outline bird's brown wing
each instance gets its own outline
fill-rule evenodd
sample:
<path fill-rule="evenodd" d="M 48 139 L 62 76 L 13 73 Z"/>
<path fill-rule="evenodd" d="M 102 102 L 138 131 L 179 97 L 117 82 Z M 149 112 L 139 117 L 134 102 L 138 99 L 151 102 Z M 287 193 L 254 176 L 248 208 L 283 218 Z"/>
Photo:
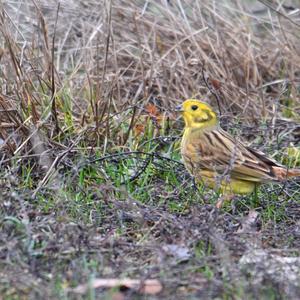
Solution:
<path fill-rule="evenodd" d="M 231 178 L 256 182 L 278 180 L 273 168 L 281 168 L 281 166 L 273 160 L 267 157 L 262 153 L 248 147 L 237 141 L 231 136 L 220 128 L 212 130 L 202 131 L 197 138 L 193 138 L 191 142 L 192 146 L 199 153 L 195 153 L 197 157 L 196 162 L 200 169 L 209 170 L 213 170 L 220 174 L 230 174 Z"/>

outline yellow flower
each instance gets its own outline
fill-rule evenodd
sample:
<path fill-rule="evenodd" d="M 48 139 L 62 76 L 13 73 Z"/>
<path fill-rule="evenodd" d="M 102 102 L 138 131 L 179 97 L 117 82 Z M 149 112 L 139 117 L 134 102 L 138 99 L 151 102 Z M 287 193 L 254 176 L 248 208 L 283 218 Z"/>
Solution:
<path fill-rule="evenodd" d="M 235 194 L 251 194 L 259 184 L 272 181 L 282 181 L 290 177 L 296 176 L 300 176 L 300 169 L 288 169 L 277 162 L 269 158 L 263 153 L 247 146 L 237 140 L 226 132 L 220 127 L 216 112 L 207 104 L 195 99 L 188 99 L 182 104 L 178 110 L 182 112 L 185 123 L 185 127 L 181 145 L 181 154 L 185 165 L 189 172 L 195 177 L 196 181 L 214 189 L 220 190 L 222 194 L 230 197 Z M 219 201 L 216 206 L 220 207 L 223 201 Z"/>

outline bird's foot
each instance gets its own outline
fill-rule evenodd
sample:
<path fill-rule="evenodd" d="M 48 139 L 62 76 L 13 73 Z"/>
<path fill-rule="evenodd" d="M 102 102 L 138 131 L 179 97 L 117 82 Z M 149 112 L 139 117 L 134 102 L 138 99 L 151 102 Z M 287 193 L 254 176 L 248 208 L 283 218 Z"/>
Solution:
<path fill-rule="evenodd" d="M 235 195 L 222 195 L 218 200 L 216 204 L 216 208 L 221 209 L 223 205 L 224 202 L 226 201 L 230 201 L 234 199 L 235 197 Z"/>

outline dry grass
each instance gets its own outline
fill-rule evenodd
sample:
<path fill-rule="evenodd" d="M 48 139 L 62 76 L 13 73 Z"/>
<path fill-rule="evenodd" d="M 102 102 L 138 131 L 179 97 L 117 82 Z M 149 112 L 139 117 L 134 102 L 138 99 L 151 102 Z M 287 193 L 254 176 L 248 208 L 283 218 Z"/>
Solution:
<path fill-rule="evenodd" d="M 261 15 L 255 12 L 256 6 L 222 2 L 218 6 L 208 1 L 175 1 L 147 2 L 137 1 L 129 3 L 120 1 L 107 2 L 97 1 L 61 1 L 60 7 L 56 2 L 36 5 L 26 1 L 18 3 L 6 1 L 2 15 L 3 66 L 1 83 L 3 92 L 1 103 L 4 110 L 17 110 L 9 114 L 8 124 L 12 123 L 19 128 L 21 122 L 25 130 L 32 125 L 39 125 L 50 137 L 59 130 L 66 130 L 56 119 L 63 120 L 65 105 L 70 106 L 72 120 L 77 131 L 83 131 L 90 127 L 95 128 L 99 134 L 110 134 L 107 125 L 116 126 L 129 115 L 124 113 L 120 116 L 112 119 L 112 115 L 136 107 L 136 115 L 150 100 L 170 112 L 174 105 L 189 97 L 209 98 L 216 107 L 216 99 L 210 95 L 203 78 L 202 69 L 204 68 L 209 78 L 220 82 L 219 98 L 222 115 L 238 114 L 246 124 L 272 119 L 274 125 L 288 102 L 292 102 L 294 112 L 298 117 L 299 95 L 298 90 L 299 48 L 299 16 L 297 12 L 286 18 L 263 6 Z M 285 16 L 292 11 L 281 8 Z M 64 99 L 65 92 L 71 99 Z"/>
<path fill-rule="evenodd" d="M 120 1 L 73 0 L 51 1 L 6 1 L 1 4 L 0 27 L 0 88 L 0 141 L 1 161 L 0 184 L 2 189 L 0 221 L 2 245 L 0 263 L 7 272 L 0 275 L 0 283 L 9 297 L 24 295 L 38 298 L 42 295 L 39 285 L 29 287 L 25 282 L 39 280 L 48 296 L 64 297 L 64 286 L 74 286 L 89 279 L 89 273 L 99 277 L 123 275 L 162 278 L 165 285 L 164 296 L 168 297 L 174 289 L 183 294 L 203 295 L 208 287 L 206 297 L 243 297 L 249 293 L 254 297 L 263 292 L 270 296 L 260 284 L 247 285 L 246 277 L 237 282 L 241 274 L 237 263 L 235 270 L 231 268 L 252 244 L 237 233 L 237 228 L 251 207 L 246 201 L 234 211 L 218 213 L 209 205 L 201 206 L 207 199 L 196 193 L 180 166 L 172 161 L 179 158 L 176 141 L 180 135 L 181 123 L 173 112 L 174 107 L 187 98 L 194 97 L 207 100 L 219 111 L 223 127 L 246 138 L 258 147 L 282 160 L 283 146 L 299 143 L 300 97 L 300 14 L 297 1 L 186 1 Z M 294 249 L 299 243 L 297 216 L 299 209 L 299 185 L 292 183 L 281 189 L 268 190 L 259 195 L 262 231 L 253 230 L 268 249 L 274 247 Z M 159 161 L 143 156 L 143 176 L 130 170 L 138 165 L 133 158 L 128 158 L 134 167 L 122 166 L 122 179 L 131 177 L 135 184 L 121 182 L 116 176 L 120 170 L 120 157 L 110 157 L 106 165 L 97 164 L 99 157 L 115 152 L 134 151 L 161 153 Z M 163 244 L 183 244 L 193 252 L 184 268 L 160 250 Z M 288 288 L 267 277 L 267 286 L 273 291 L 291 296 L 298 287 Z M 158 115 L 149 112 L 149 103 L 160 109 Z M 24 278 L 20 275 L 13 279 L 17 272 L 27 272 Z M 103 240 L 100 252 L 96 243 Z M 281 239 L 277 235 L 278 231 L 286 237 Z M 175 278 L 182 267 L 184 272 Z M 213 214 L 218 215 L 212 225 Z M 84 268 L 82 276 L 77 273 Z M 88 169 L 89 164 L 97 167 Z"/>

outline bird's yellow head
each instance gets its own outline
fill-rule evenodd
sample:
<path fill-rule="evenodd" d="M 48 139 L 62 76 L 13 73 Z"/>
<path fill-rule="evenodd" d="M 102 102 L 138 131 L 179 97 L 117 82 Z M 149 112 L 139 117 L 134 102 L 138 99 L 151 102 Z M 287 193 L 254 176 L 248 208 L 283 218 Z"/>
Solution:
<path fill-rule="evenodd" d="M 218 120 L 217 115 L 209 105 L 205 103 L 195 99 L 186 99 L 178 109 L 178 111 L 182 112 L 185 123 L 186 128 L 207 128 L 212 127 L 218 124 Z"/>

